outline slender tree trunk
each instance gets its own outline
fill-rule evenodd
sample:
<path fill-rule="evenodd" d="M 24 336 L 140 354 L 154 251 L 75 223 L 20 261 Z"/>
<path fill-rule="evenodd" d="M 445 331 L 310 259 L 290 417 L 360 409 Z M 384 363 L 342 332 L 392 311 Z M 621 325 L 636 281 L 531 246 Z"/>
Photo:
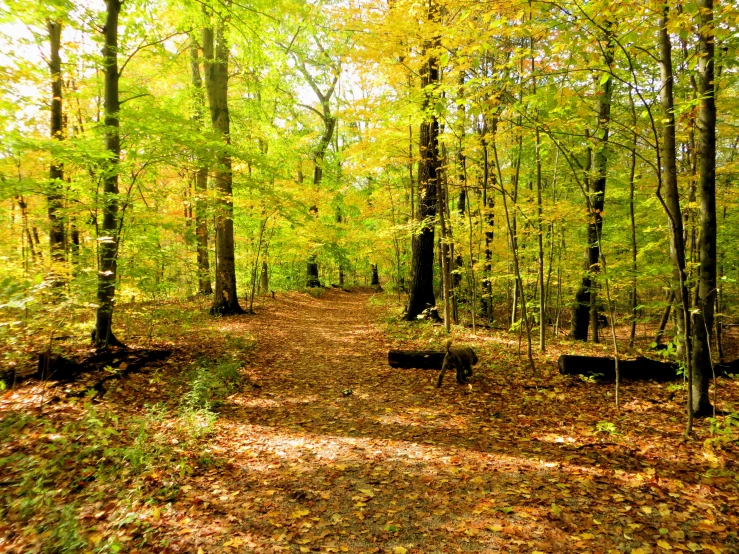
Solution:
<path fill-rule="evenodd" d="M 50 223 L 50 232 L 49 239 L 52 263 L 63 263 L 66 257 L 65 253 L 66 243 L 64 219 L 62 214 L 63 206 L 63 188 L 64 172 L 62 163 L 52 162 L 49 173 L 50 182 L 48 197 L 48 215 Z M 51 77 L 51 93 L 52 91 L 50 129 L 52 138 L 60 141 L 64 139 L 63 126 L 62 81 L 60 52 L 62 23 L 49 20 L 47 24 L 50 43 L 50 53 L 49 66 Z M 55 279 L 60 285 L 62 280 Z"/>
<path fill-rule="evenodd" d="M 540 151 L 540 136 L 538 128 L 536 131 L 536 156 L 537 178 L 537 221 L 538 267 L 538 280 L 540 301 L 539 302 L 539 347 L 541 352 L 544 352 L 546 348 L 546 297 L 544 273 L 544 266 L 545 262 L 543 238 L 544 231 L 543 218 L 542 191 L 542 169 Z"/>
<path fill-rule="evenodd" d="M 661 341 L 665 331 L 670 315 L 672 309 L 672 305 L 676 298 L 675 291 L 671 289 L 668 293 L 667 298 L 667 304 L 664 309 L 655 337 L 654 341 L 657 345 L 661 344 Z M 679 310 L 680 308 L 676 309 Z"/>
<path fill-rule="evenodd" d="M 205 80 L 213 130 L 222 138 L 223 147 L 218 154 L 218 166 L 215 172 L 215 182 L 217 195 L 215 214 L 216 275 L 215 292 L 210 314 L 227 315 L 245 313 L 238 301 L 235 271 L 235 253 L 233 219 L 232 176 L 232 163 L 228 148 L 230 144 L 230 119 L 228 105 L 228 61 L 229 51 L 224 33 L 223 22 L 218 22 L 216 29 L 208 27 L 203 30 L 203 48 L 205 71 Z"/>
<path fill-rule="evenodd" d="M 636 154 L 638 138 L 637 127 L 638 122 L 632 92 L 629 90 L 629 97 L 632 116 L 632 123 L 634 126 L 632 146 L 630 154 L 629 201 L 630 215 L 631 237 L 632 271 L 631 310 L 632 311 L 629 344 L 629 348 L 633 348 L 635 341 L 637 318 L 638 297 L 637 292 L 637 273 L 638 269 L 637 260 L 637 246 L 635 216 L 635 186 L 636 164 L 637 161 Z"/>
<path fill-rule="evenodd" d="M 208 167 L 198 158 L 197 165 L 199 166 L 195 175 L 195 227 L 197 250 L 198 290 L 200 295 L 209 295 L 213 292 L 211 284 L 208 245 L 207 206 L 207 194 Z M 193 119 L 198 126 L 202 126 L 204 101 L 203 86 L 200 72 L 199 51 L 197 42 L 191 36 L 190 55 L 192 82 L 194 93 L 194 102 Z"/>
<path fill-rule="evenodd" d="M 669 8 L 666 4 L 663 8 L 659 34 L 660 51 L 661 97 L 663 124 L 661 158 L 662 171 L 659 175 L 658 197 L 662 200 L 670 224 L 671 251 L 679 299 L 682 310 L 676 309 L 676 315 L 682 311 L 684 324 L 684 348 L 689 390 L 693 388 L 693 375 L 691 354 L 692 350 L 691 339 L 690 301 L 687 283 L 684 230 L 677 177 L 675 126 L 673 87 L 672 50 L 669 33 L 667 29 L 669 17 Z M 686 433 L 691 434 L 694 406 L 692 394 L 688 394 L 688 419 Z M 664 199 L 662 199 L 661 191 L 664 186 Z"/>
<path fill-rule="evenodd" d="M 339 78 L 339 68 L 335 68 L 335 72 L 332 83 L 325 92 L 321 91 L 316 81 L 310 73 L 302 60 L 297 60 L 298 68 L 314 92 L 321 105 L 320 115 L 324 126 L 323 133 L 312 153 L 312 159 L 314 168 L 313 177 L 313 187 L 318 187 L 322 181 L 323 176 L 325 155 L 332 141 L 338 120 L 331 112 L 330 102 Z M 306 287 L 312 288 L 321 286 L 316 253 L 310 253 L 307 262 L 307 274 Z"/>
<path fill-rule="evenodd" d="M 118 20 L 122 3 L 120 0 L 106 0 L 107 11 L 104 32 L 104 49 L 103 53 L 104 75 L 105 146 L 108 153 L 110 166 L 106 172 L 103 184 L 103 220 L 101 230 L 103 236 L 98 237 L 99 249 L 99 268 L 97 284 L 97 295 L 98 305 L 93 339 L 97 348 L 104 348 L 111 345 L 121 345 L 112 332 L 112 323 L 117 273 L 117 259 L 119 240 L 119 229 L 118 178 L 120 158 L 119 112 L 120 106 L 119 96 L 118 43 Z"/>
<path fill-rule="evenodd" d="M 441 270 L 443 290 L 443 320 L 445 329 L 448 334 L 450 330 L 451 317 L 450 310 L 450 288 L 451 284 L 450 271 L 449 247 L 447 233 L 446 208 L 446 197 L 443 190 L 442 179 L 436 179 L 437 190 L 438 216 L 440 225 L 441 241 Z"/>
<path fill-rule="evenodd" d="M 266 261 L 262 261 L 261 271 L 260 276 L 260 294 L 267 294 L 269 291 L 269 280 L 268 265 Z"/>
<path fill-rule="evenodd" d="M 420 127 L 419 145 L 418 186 L 418 196 L 416 218 L 420 225 L 420 231 L 412 235 L 412 264 L 408 305 L 405 316 L 406 320 L 412 321 L 428 307 L 436 305 L 433 287 L 434 248 L 434 225 L 433 221 L 437 211 L 437 184 L 440 168 L 438 150 L 439 123 L 435 115 L 427 113 L 436 100 L 433 88 L 438 84 L 439 78 L 438 61 L 434 55 L 428 53 L 439 43 L 437 38 L 427 44 L 426 53 L 428 58 L 421 68 L 421 87 L 424 92 L 423 111 L 427 115 Z M 429 8 L 428 17 L 429 21 L 436 21 L 438 17 L 438 8 L 432 3 Z"/>
<path fill-rule="evenodd" d="M 699 51 L 698 56 L 698 93 L 701 100 L 697 123 L 698 131 L 699 183 L 698 189 L 700 236 L 700 262 L 698 292 L 694 313 L 693 338 L 693 375 L 692 392 L 694 413 L 698 416 L 708 416 L 713 414 L 714 409 L 710 401 L 708 392 L 713 369 L 710 348 L 710 334 L 713 328 L 716 291 L 716 278 L 717 256 L 716 240 L 717 232 L 715 174 L 716 140 L 716 116 L 714 70 L 715 33 L 713 18 L 713 0 L 698 0 Z"/>

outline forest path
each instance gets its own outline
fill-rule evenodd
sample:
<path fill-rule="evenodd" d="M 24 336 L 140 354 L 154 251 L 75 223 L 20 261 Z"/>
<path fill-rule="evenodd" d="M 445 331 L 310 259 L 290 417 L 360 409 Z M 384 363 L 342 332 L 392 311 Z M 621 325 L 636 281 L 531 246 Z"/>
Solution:
<path fill-rule="evenodd" d="M 705 461 L 680 449 L 679 433 L 661 433 L 650 410 L 635 402 L 629 406 L 629 435 L 602 438 L 591 433 L 599 421 L 619 418 L 612 407 L 609 385 L 597 386 L 550 374 L 548 382 L 531 385 L 527 369 L 517 369 L 515 350 L 493 335 L 476 344 L 482 356 L 470 387 L 459 386 L 451 375 L 440 390 L 435 387 L 436 371 L 390 369 L 386 350 L 399 345 L 433 348 L 442 344 L 421 343 L 413 326 L 402 328 L 403 341 L 386 336 L 377 320 L 387 311 L 370 306 L 370 295 L 329 290 L 317 298 L 295 292 L 264 300 L 256 316 L 225 318 L 215 325 L 230 338 L 252 333 L 258 344 L 247 365 L 248 382 L 221 409 L 215 432 L 197 470 L 174 505 L 183 529 L 172 529 L 174 543 L 190 551 L 227 552 L 555 552 L 624 550 L 658 552 L 660 543 L 683 543 L 687 535 L 696 543 L 716 544 L 701 512 L 692 513 L 695 502 L 708 502 L 703 483 L 694 478 L 709 469 Z M 711 508 L 716 524 L 729 529 L 731 517 L 720 513 Z M 641 383 L 623 393 L 632 397 L 649 386 Z M 677 403 L 662 416 L 680 416 Z M 666 446 L 657 451 L 651 446 L 656 440 Z"/>

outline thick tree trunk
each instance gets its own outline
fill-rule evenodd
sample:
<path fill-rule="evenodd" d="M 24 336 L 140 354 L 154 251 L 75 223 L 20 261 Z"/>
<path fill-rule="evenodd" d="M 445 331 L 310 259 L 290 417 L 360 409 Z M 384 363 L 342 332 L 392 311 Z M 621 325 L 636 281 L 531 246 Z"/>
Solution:
<path fill-rule="evenodd" d="M 716 190 L 715 186 L 716 128 L 716 116 L 714 70 L 715 33 L 713 18 L 713 0 L 698 0 L 699 51 L 698 56 L 698 93 L 701 100 L 697 123 L 698 130 L 699 184 L 700 263 L 698 291 L 694 313 L 693 337 L 693 381 L 692 386 L 693 408 L 695 415 L 708 416 L 714 413 L 708 394 L 710 381 L 713 372 L 710 348 L 710 334 L 713 330 L 716 287 L 717 250 L 716 245 Z"/>
<path fill-rule="evenodd" d="M 208 247 L 207 204 L 206 200 L 207 194 L 208 168 L 201 160 L 197 160 L 198 169 L 195 175 L 195 226 L 197 253 L 198 292 L 202 295 L 209 295 L 213 293 L 210 276 L 210 271 Z M 192 81 L 194 92 L 194 102 L 193 119 L 199 127 L 202 126 L 204 100 L 203 87 L 199 63 L 199 50 L 197 42 L 191 37 L 190 54 Z"/>
<path fill-rule="evenodd" d="M 609 78 L 601 84 L 598 96 L 596 129 L 595 133 L 596 149 L 594 158 L 595 172 L 594 178 L 586 180 L 590 185 L 588 192 L 590 198 L 589 202 L 588 245 L 586 253 L 586 271 L 576 297 L 576 302 L 572 332 L 573 338 L 580 340 L 587 340 L 588 322 L 592 328 L 593 342 L 598 342 L 598 308 L 595 277 L 600 272 L 600 241 L 602 233 L 602 218 L 607 180 L 608 146 L 612 95 L 613 91 L 613 79 Z M 608 30 L 606 36 L 606 45 L 603 50 L 605 66 L 611 67 L 614 60 L 614 43 Z M 585 317 L 585 311 L 589 312 L 589 317 Z"/>
<path fill-rule="evenodd" d="M 419 232 L 412 235 L 412 263 L 409 297 L 405 320 L 414 321 L 427 307 L 435 305 L 433 285 L 434 251 L 434 219 L 437 209 L 437 183 L 440 167 L 438 153 L 439 124 L 436 115 L 428 115 L 420 127 L 419 145 L 420 149 L 420 158 L 418 166 L 418 200 L 416 218 L 422 227 Z M 421 69 L 421 87 L 424 92 L 423 111 L 427 113 L 435 101 L 435 95 L 432 89 L 437 85 L 439 78 L 438 59 L 431 53 Z M 438 8 L 431 5 L 428 14 L 429 21 L 436 21 L 438 14 Z M 439 39 L 427 44 L 427 54 Z"/>
<path fill-rule="evenodd" d="M 371 264 L 372 275 L 371 276 L 371 286 L 376 287 L 380 287 L 381 285 L 380 284 L 378 270 L 378 265 L 376 264 Z"/>
<path fill-rule="evenodd" d="M 95 345 L 99 348 L 120 344 L 112 332 L 112 323 L 117 271 L 117 260 L 119 237 L 118 177 L 120 158 L 119 111 L 120 107 L 119 94 L 119 76 L 117 56 L 118 50 L 118 20 L 122 2 L 118 0 L 106 0 L 107 9 L 104 33 L 105 38 L 103 55 L 104 75 L 105 148 L 108 153 L 110 166 L 106 172 L 103 184 L 103 220 L 101 228 L 102 236 L 98 237 L 99 249 L 99 269 L 97 283 L 97 296 L 98 304 L 95 329 L 93 335 Z"/>
<path fill-rule="evenodd" d="M 215 180 L 217 196 L 215 216 L 216 276 L 214 300 L 209 313 L 221 315 L 241 314 L 245 312 L 238 303 L 235 270 L 235 252 L 233 222 L 232 177 L 232 167 L 231 156 L 226 149 L 230 143 L 230 119 L 228 107 L 228 58 L 229 52 L 224 34 L 223 22 L 219 22 L 215 31 L 211 28 L 203 28 L 203 50 L 205 62 L 205 79 L 213 130 L 222 137 L 224 148 L 219 152 Z"/>
<path fill-rule="evenodd" d="M 664 196 L 663 205 L 667 213 L 670 230 L 670 250 L 677 290 L 678 304 L 676 311 L 678 321 L 682 318 L 683 346 L 688 374 L 688 383 L 692 387 L 693 377 L 691 353 L 692 352 L 689 310 L 690 303 L 687 282 L 684 232 L 677 176 L 676 145 L 673 87 L 672 49 L 668 27 L 669 6 L 664 6 L 660 25 L 659 38 L 660 48 L 661 98 L 663 125 L 663 136 L 661 153 L 663 178 L 660 179 L 660 187 L 664 186 Z M 693 402 L 689 402 L 687 431 L 692 431 L 692 417 L 696 407 Z"/>
<path fill-rule="evenodd" d="M 321 287 L 321 282 L 320 284 L 318 265 L 315 256 L 311 256 L 307 263 L 307 267 L 306 288 L 312 288 Z"/>
<path fill-rule="evenodd" d="M 66 241 L 64 219 L 62 215 L 63 205 L 63 186 L 64 172 L 62 163 L 52 162 L 49 173 L 50 182 L 48 197 L 48 214 L 50 225 L 50 232 L 49 239 L 52 262 L 65 262 Z M 64 139 L 63 124 L 62 83 L 60 51 L 62 26 L 60 22 L 47 21 L 50 44 L 50 53 L 49 66 L 51 77 L 51 90 L 52 94 L 50 130 L 52 138 L 60 141 Z"/>

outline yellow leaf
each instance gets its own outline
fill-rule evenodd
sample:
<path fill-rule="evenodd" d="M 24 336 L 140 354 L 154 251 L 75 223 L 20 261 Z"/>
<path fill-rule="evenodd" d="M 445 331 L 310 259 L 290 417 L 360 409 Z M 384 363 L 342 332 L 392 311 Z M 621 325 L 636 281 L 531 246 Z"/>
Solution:
<path fill-rule="evenodd" d="M 360 489 L 358 490 L 367 496 L 373 497 L 374 495 L 373 491 L 370 489 Z"/>
<path fill-rule="evenodd" d="M 408 552 L 407 551 L 404 547 L 400 546 L 398 546 L 393 548 L 393 554 L 405 554 Z"/>
<path fill-rule="evenodd" d="M 297 519 L 305 516 L 309 514 L 311 510 L 305 509 L 299 509 L 292 512 L 291 517 Z"/>
<path fill-rule="evenodd" d="M 647 506 L 642 506 L 641 509 L 646 515 L 650 515 L 652 512 L 653 511 L 651 507 Z"/>
<path fill-rule="evenodd" d="M 309 547 L 301 546 L 300 548 L 300 552 L 302 553 L 306 553 L 310 552 L 310 548 Z"/>
<path fill-rule="evenodd" d="M 657 540 L 657 545 L 661 548 L 665 550 L 671 550 L 672 548 L 672 546 L 667 542 L 663 540 L 659 540 L 658 542 Z"/>
<path fill-rule="evenodd" d="M 580 535 L 580 538 L 583 540 L 590 540 L 594 539 L 594 535 L 590 533 L 584 533 Z"/>
<path fill-rule="evenodd" d="M 562 514 L 562 510 L 556 503 L 552 503 L 551 506 L 551 510 L 552 514 L 558 517 Z"/>
<path fill-rule="evenodd" d="M 159 508 L 157 507 L 155 507 L 152 512 L 152 518 L 155 522 L 160 520 L 161 514 L 161 512 Z"/>
<path fill-rule="evenodd" d="M 203 549 L 199 547 L 197 553 L 198 554 L 204 554 L 204 550 Z"/>
<path fill-rule="evenodd" d="M 104 536 L 100 533 L 94 533 L 88 537 L 89 541 L 93 546 L 97 546 L 102 540 Z"/>
<path fill-rule="evenodd" d="M 348 552 L 349 550 L 348 546 L 342 544 L 341 546 L 340 544 L 340 551 L 343 552 Z"/>

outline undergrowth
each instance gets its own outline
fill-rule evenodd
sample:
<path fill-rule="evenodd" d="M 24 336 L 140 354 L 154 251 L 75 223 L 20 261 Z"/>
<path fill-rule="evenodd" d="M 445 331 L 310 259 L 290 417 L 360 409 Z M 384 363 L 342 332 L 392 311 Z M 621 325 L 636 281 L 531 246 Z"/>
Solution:
<path fill-rule="evenodd" d="M 0 470 L 5 476 L 6 494 L 0 497 L 0 521 L 19 524 L 25 536 L 43 547 L 43 552 L 117 552 L 131 547 L 156 546 L 156 528 L 144 515 L 160 509 L 143 506 L 154 498 L 167 502 L 177 498 L 181 481 L 195 471 L 200 451 L 207 448 L 206 438 L 213 433 L 218 409 L 238 387 L 241 378 L 239 361 L 199 361 L 189 373 L 186 388 L 176 409 L 157 404 L 146 407 L 140 416 L 126 417 L 86 401 L 71 408 L 75 419 L 63 421 L 54 415 L 37 416 L 27 413 L 13 412 L 0 422 Z M 112 512 L 105 520 L 109 531 L 103 541 L 100 522 L 89 517 L 90 505 Z"/>

